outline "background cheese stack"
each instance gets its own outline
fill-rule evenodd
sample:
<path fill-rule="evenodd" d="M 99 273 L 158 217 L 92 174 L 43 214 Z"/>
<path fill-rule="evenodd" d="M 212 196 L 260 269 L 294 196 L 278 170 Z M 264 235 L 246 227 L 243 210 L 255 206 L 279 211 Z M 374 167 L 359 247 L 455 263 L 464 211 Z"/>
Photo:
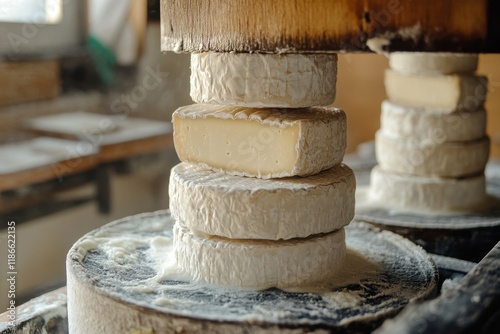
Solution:
<path fill-rule="evenodd" d="M 195 280 L 209 283 L 261 289 L 272 287 L 298 286 L 327 278 L 336 273 L 342 266 L 346 251 L 344 228 L 354 217 L 355 178 L 352 170 L 341 164 L 346 146 L 346 117 L 342 110 L 330 107 L 316 107 L 334 102 L 337 65 L 336 54 L 286 54 L 194 53 L 191 59 L 191 95 L 196 104 L 179 108 L 173 115 L 175 147 L 179 157 L 183 162 L 172 169 L 169 190 L 171 212 L 176 221 L 174 229 L 174 249 L 178 265 Z"/>
<path fill-rule="evenodd" d="M 390 56 L 390 69 L 386 71 L 385 84 L 388 100 L 382 103 L 381 128 L 376 135 L 376 152 L 379 165 L 372 170 L 370 191 L 369 195 L 371 200 L 402 209 L 429 211 L 447 211 L 454 210 L 465 211 L 478 209 L 486 198 L 484 171 L 489 155 L 489 140 L 485 133 L 486 123 L 486 114 L 483 106 L 486 97 L 487 87 L 487 78 L 474 75 L 477 65 L 477 55 L 470 54 L 394 52 Z"/>

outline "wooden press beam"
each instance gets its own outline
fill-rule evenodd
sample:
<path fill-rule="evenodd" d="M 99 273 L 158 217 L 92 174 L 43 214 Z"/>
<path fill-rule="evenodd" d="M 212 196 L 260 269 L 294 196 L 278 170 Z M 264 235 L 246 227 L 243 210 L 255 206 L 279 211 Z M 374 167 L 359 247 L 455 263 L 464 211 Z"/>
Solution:
<path fill-rule="evenodd" d="M 412 334 L 453 333 L 459 334 L 472 333 L 482 334 L 498 332 L 500 325 L 500 241 L 495 246 L 482 261 L 455 286 L 451 288 L 435 299 L 419 304 L 415 303 L 410 305 L 395 318 L 386 322 L 376 333 L 381 334 L 401 333 Z"/>
<path fill-rule="evenodd" d="M 212 51 L 227 52 L 231 51 L 244 52 L 254 51 L 269 52 L 328 52 L 344 50 L 349 52 L 369 51 L 365 42 L 372 37 L 383 37 L 390 41 L 389 51 L 404 50 L 470 52 L 494 53 L 500 51 L 500 2 L 493 0 L 233 0 L 162 0 L 161 6 L 162 50 L 181 52 Z"/>

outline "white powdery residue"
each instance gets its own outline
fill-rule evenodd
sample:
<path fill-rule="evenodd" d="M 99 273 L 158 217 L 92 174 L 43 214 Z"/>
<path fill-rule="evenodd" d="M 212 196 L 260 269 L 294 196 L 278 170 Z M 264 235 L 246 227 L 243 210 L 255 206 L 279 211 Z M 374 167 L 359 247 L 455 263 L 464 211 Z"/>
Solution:
<path fill-rule="evenodd" d="M 420 23 L 418 23 L 414 25 L 409 27 L 405 27 L 398 30 L 398 34 L 404 39 L 410 39 L 414 41 L 415 42 L 417 42 L 420 37 L 422 33 L 422 31 Z"/>
<path fill-rule="evenodd" d="M 136 249 L 140 246 L 144 245 L 145 243 L 143 239 L 128 237 L 114 237 L 109 239 L 105 242 L 100 245 L 100 247 L 105 254 L 107 255 L 108 259 L 107 265 L 111 267 L 116 267 L 124 265 L 128 263 L 133 263 L 138 261 Z"/>
<path fill-rule="evenodd" d="M 390 39 L 385 37 L 374 37 L 367 40 L 366 45 L 367 45 L 369 49 L 378 54 L 384 55 L 384 56 L 388 57 L 389 55 L 388 51 L 384 51 L 384 47 L 390 45 Z"/>
<path fill-rule="evenodd" d="M 94 240 L 90 238 L 81 241 L 75 245 L 76 251 L 73 255 L 73 259 L 81 263 L 82 261 L 85 257 L 88 251 L 95 249 L 98 247 L 98 243 Z"/>
<path fill-rule="evenodd" d="M 353 284 L 358 284 L 365 280 L 374 279 L 380 276 L 380 274 L 383 270 L 377 264 L 380 259 L 376 257 L 370 258 L 370 253 L 364 253 L 362 254 L 354 250 L 352 246 L 347 243 L 347 253 L 343 268 L 333 277 L 328 282 L 329 289 L 341 287 Z"/>
<path fill-rule="evenodd" d="M 38 316 L 42 316 L 46 322 L 50 319 L 59 316 L 63 318 L 67 317 L 67 311 L 65 294 L 60 293 L 61 298 L 54 298 L 51 294 L 48 298 L 45 294 L 21 306 L 18 311 L 17 316 L 18 321 L 23 321 L 29 319 L 33 319 Z"/>
<path fill-rule="evenodd" d="M 50 310 L 44 313 L 43 314 L 43 318 L 46 324 L 47 324 L 50 319 L 57 317 L 66 318 L 67 316 L 67 307 L 65 304 L 64 306 L 60 306 L 54 307 L 52 306 Z"/>
<path fill-rule="evenodd" d="M 89 238 L 90 239 L 85 239 L 81 241 L 78 245 L 78 246 L 86 251 L 89 251 L 97 248 L 98 247 L 98 243 L 93 239 Z"/>
<path fill-rule="evenodd" d="M 462 277 L 460 276 L 455 276 L 457 277 L 452 277 L 444 280 L 442 284 L 441 290 L 441 294 L 447 293 L 448 289 L 449 290 L 455 289 L 462 279 Z"/>
<path fill-rule="evenodd" d="M 190 277 L 180 269 L 176 262 L 175 253 L 173 249 L 173 239 L 166 236 L 156 236 L 149 239 L 148 240 L 149 247 L 146 254 L 153 264 L 156 272 L 156 275 L 142 284 L 132 288 L 138 291 L 156 291 L 160 289 L 160 285 L 164 285 L 162 282 L 166 280 L 171 280 L 187 282 L 190 282 Z M 183 285 L 175 286 L 170 287 L 174 289 L 182 289 L 187 287 Z"/>
<path fill-rule="evenodd" d="M 278 309 L 273 305 L 268 306 L 264 305 L 260 305 L 256 304 L 253 308 L 253 310 L 257 311 L 263 315 L 266 319 L 266 321 L 277 322 L 284 319 L 289 319 L 294 317 L 293 313 L 291 311 L 281 310 Z M 304 309 L 304 313 L 308 310 Z"/>
<path fill-rule="evenodd" d="M 172 297 L 167 298 L 163 297 L 159 297 L 154 300 L 154 304 L 157 306 L 164 307 L 171 307 L 177 305 L 189 306 L 190 305 L 198 305 L 201 304 L 193 300 L 182 299 L 170 298 Z"/>
<path fill-rule="evenodd" d="M 294 292 L 308 292 L 314 294 L 319 294 L 325 302 L 341 307 L 347 305 L 352 306 L 361 305 L 364 299 L 357 293 L 351 291 L 347 293 L 344 287 L 355 284 L 362 284 L 363 281 L 370 280 L 375 280 L 383 270 L 377 264 L 380 259 L 375 256 L 372 260 L 366 253 L 361 254 L 354 250 L 352 245 L 348 244 L 346 258 L 343 267 L 337 271 L 330 277 L 322 281 L 310 286 L 302 286 L 295 288 L 286 288 L 285 291 Z M 360 249 L 360 246 L 355 247 Z"/>
<path fill-rule="evenodd" d="M 396 32 L 385 32 L 385 33 L 367 40 L 366 45 L 375 53 L 383 55 L 387 57 L 389 56 L 389 52 L 385 51 L 384 48 L 390 45 L 392 39 L 398 36 L 405 40 L 411 40 L 416 43 L 419 39 L 422 33 L 420 22 L 412 26 L 406 27 L 400 29 Z"/>
<path fill-rule="evenodd" d="M 145 283 L 139 282 L 138 281 L 136 286 L 130 286 L 124 287 L 124 289 L 133 293 L 146 294 L 153 293 L 157 291 L 157 289 L 153 284 L 149 284 L 148 282 Z"/>
<path fill-rule="evenodd" d="M 361 305 L 363 299 L 359 296 L 359 292 L 357 293 L 350 291 L 349 292 L 343 291 L 334 291 L 336 292 L 324 293 L 321 294 L 322 299 L 329 304 L 338 306 L 339 307 L 355 307 Z"/>
<path fill-rule="evenodd" d="M 124 236 L 120 237 L 114 236 L 107 236 L 106 233 L 101 233 L 93 238 L 87 238 L 75 244 L 76 251 L 73 255 L 73 259 L 81 262 L 86 256 L 87 252 L 98 249 L 107 255 L 108 260 L 106 263 L 107 266 L 116 268 L 124 265 L 128 263 L 133 263 L 138 260 L 136 249 L 145 244 L 145 241 L 139 237 L 129 236 Z"/>
<path fill-rule="evenodd" d="M 144 242 L 149 246 L 146 252 L 147 260 L 151 262 L 156 273 L 156 275 L 151 278 L 132 287 L 127 287 L 127 290 L 137 293 L 152 293 L 160 290 L 165 286 L 162 282 L 166 280 L 189 281 L 189 278 L 184 275 L 178 267 L 175 258 L 175 254 L 173 248 L 173 239 L 169 237 L 160 235 L 149 238 L 143 238 Z M 155 302 L 155 306 L 171 306 L 174 302 L 169 299 L 160 296 Z M 156 227 L 161 228 L 161 224 L 157 224 Z M 174 289 L 178 286 L 177 285 L 170 287 Z M 182 284 L 180 287 L 185 288 Z"/>

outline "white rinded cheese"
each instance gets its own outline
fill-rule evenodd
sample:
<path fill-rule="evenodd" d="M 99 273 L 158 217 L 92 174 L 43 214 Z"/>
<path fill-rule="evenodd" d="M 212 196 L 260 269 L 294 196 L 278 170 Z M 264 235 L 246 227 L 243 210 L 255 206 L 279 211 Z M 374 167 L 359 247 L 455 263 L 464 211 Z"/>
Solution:
<path fill-rule="evenodd" d="M 369 190 L 369 199 L 374 203 L 378 203 L 385 206 L 409 210 L 458 211 L 474 209 L 482 205 L 486 198 L 485 185 L 485 178 L 483 174 L 467 178 L 456 179 L 450 178 L 426 177 L 395 173 L 384 171 L 377 165 L 371 172 L 371 182 Z"/>
<path fill-rule="evenodd" d="M 476 71 L 478 63 L 478 54 L 452 53 L 440 53 L 418 52 L 392 52 L 389 57 L 389 64 L 391 69 L 399 72 L 419 74 L 443 74 L 466 73 L 471 73 Z"/>
<path fill-rule="evenodd" d="M 180 160 L 235 175 L 268 178 L 286 177 L 298 175 L 303 176 L 315 174 L 338 164 L 343 160 L 346 144 L 346 116 L 342 110 L 330 107 L 320 107 L 297 109 L 248 108 L 206 104 L 194 104 L 177 109 L 173 115 L 175 147 Z"/>
<path fill-rule="evenodd" d="M 382 103 L 381 126 L 381 131 L 389 136 L 394 137 L 413 142 L 436 144 L 451 142 L 471 141 L 472 140 L 480 139 L 486 136 L 486 112 L 482 108 L 472 112 L 457 112 L 449 114 L 445 114 L 427 109 L 412 107 L 401 106 L 387 100 Z"/>
<path fill-rule="evenodd" d="M 177 221 L 181 221 L 192 230 L 198 230 L 206 234 L 222 236 L 229 238 L 277 240 L 304 237 L 315 234 L 331 232 L 348 224 L 354 216 L 355 194 L 355 179 L 353 171 L 345 165 L 341 164 L 319 174 L 303 178 L 299 177 L 265 180 L 253 178 L 244 178 L 206 170 L 187 163 L 181 163 L 174 167 L 171 172 L 169 187 L 170 207 L 172 215 Z"/>
<path fill-rule="evenodd" d="M 459 177 L 481 173 L 483 172 L 489 156 L 489 149 L 490 143 L 488 137 L 484 137 L 478 140 L 454 143 L 434 143 L 430 142 L 426 143 L 405 141 L 397 138 L 387 136 L 380 131 L 376 132 L 376 149 L 377 161 L 383 170 L 399 173 L 405 173 L 417 175 L 448 177 Z"/>
<path fill-rule="evenodd" d="M 204 235 L 195 234 L 178 222 L 174 226 L 174 250 L 178 266 L 191 276 L 193 280 L 212 284 L 261 289 L 275 287 L 280 288 L 297 286 L 322 280 L 339 271 L 345 258 L 346 253 L 345 234 L 344 229 L 331 233 L 314 236 L 308 238 L 279 241 L 230 239 Z"/>
<path fill-rule="evenodd" d="M 419 107 L 431 109 L 445 113 L 450 113 L 457 110 L 474 111 L 482 107 L 486 98 L 487 90 L 487 80 L 485 77 L 470 75 L 424 75 L 400 73 L 392 70 L 386 70 L 385 75 L 385 86 L 387 95 L 390 101 L 403 105 Z"/>
<path fill-rule="evenodd" d="M 281 107 L 290 108 L 326 105 L 334 103 L 336 92 L 337 54 L 269 54 L 247 53 L 191 53 L 191 98 L 198 103 L 210 103 L 252 107 Z"/>

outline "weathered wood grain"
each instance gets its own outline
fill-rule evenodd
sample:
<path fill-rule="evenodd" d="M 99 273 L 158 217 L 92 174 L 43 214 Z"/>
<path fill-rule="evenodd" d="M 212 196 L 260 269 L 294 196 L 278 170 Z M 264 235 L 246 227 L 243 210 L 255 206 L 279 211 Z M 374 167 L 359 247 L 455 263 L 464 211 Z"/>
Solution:
<path fill-rule="evenodd" d="M 387 321 L 376 333 L 380 334 L 387 333 L 417 333 L 421 334 L 430 333 L 492 333 L 497 332 L 500 325 L 500 273 L 500 243 L 498 243 L 485 258 L 454 287 L 449 289 L 438 298 L 420 305 L 412 305 L 408 307 L 397 317 L 393 320 Z"/>
<path fill-rule="evenodd" d="M 342 50 L 351 51 L 367 51 L 366 42 L 370 37 L 382 36 L 391 41 L 389 50 L 406 50 L 480 52 L 500 52 L 499 34 L 500 22 L 496 18 L 500 13 L 499 6 L 492 0 L 427 0 L 423 1 L 405 0 L 295 0 L 291 1 L 269 0 L 241 0 L 237 1 L 215 0 L 161 0 L 162 51 L 183 52 L 208 51 L 228 52 L 232 51 L 245 52 L 253 51 L 270 52 L 329 52 Z"/>

